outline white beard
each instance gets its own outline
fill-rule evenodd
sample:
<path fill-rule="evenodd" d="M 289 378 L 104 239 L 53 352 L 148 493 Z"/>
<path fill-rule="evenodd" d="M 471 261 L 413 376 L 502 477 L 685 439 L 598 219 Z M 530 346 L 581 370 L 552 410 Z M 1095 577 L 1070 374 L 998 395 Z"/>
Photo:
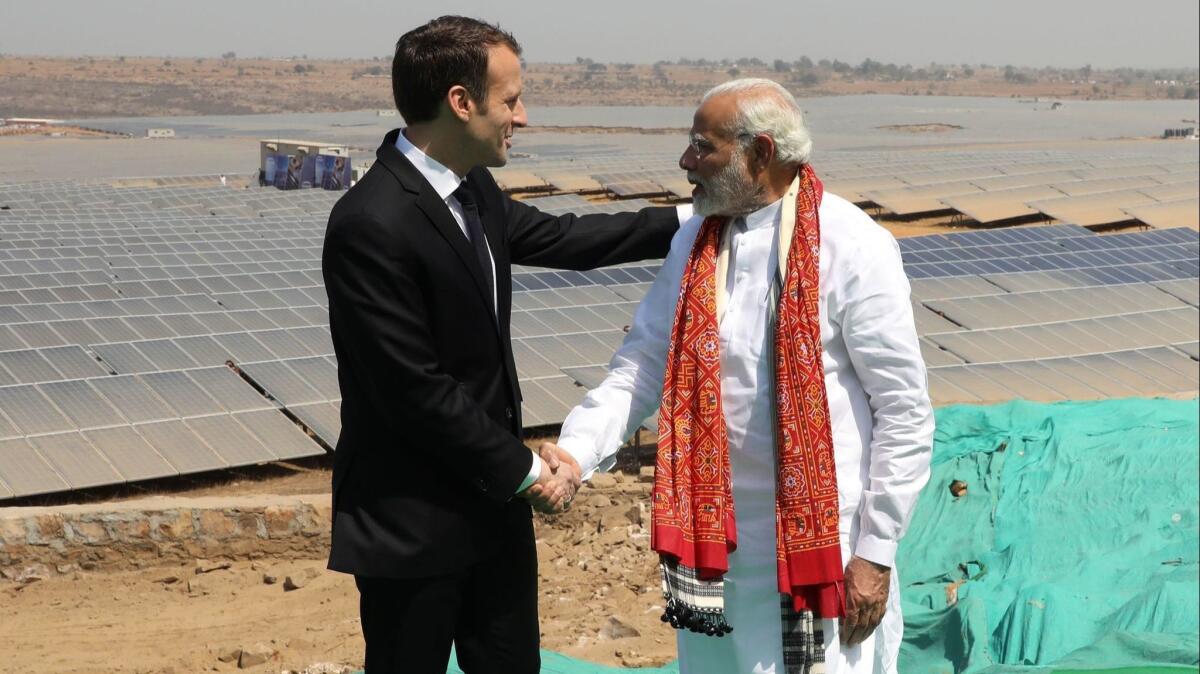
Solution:
<path fill-rule="evenodd" d="M 688 177 L 702 185 L 703 195 L 694 197 L 693 209 L 696 214 L 705 217 L 716 215 L 735 217 L 749 214 L 764 206 L 762 195 L 763 190 L 754 183 L 745 165 L 744 154 L 739 148 L 733 152 L 727 165 L 708 181 L 702 181 L 690 173 Z"/>

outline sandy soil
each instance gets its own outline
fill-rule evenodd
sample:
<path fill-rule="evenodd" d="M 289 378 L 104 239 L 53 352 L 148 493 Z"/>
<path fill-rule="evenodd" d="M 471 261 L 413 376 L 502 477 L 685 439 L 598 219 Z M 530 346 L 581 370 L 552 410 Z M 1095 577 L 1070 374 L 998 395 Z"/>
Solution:
<path fill-rule="evenodd" d="M 392 107 L 389 60 L 344 60 L 173 58 L 63 58 L 0 56 L 0 109 L 13 116 L 49 116 L 71 118 L 338 111 Z M 532 105 L 693 105 L 709 87 L 731 78 L 729 67 L 716 65 L 572 64 L 529 63 L 525 72 L 525 98 Z M 825 70 L 820 82 L 806 85 L 797 73 L 777 72 L 768 65 L 747 65 L 737 68 L 737 75 L 775 78 L 807 96 L 870 94 L 996 96 L 1008 97 L 1069 99 L 1118 98 L 1129 99 L 1166 98 L 1168 90 L 1149 81 L 1126 81 L 1115 72 L 1095 71 L 1087 83 L 1050 75 L 1025 84 L 1005 80 L 1002 68 L 977 68 L 968 76 L 961 72 L 952 79 L 890 81 Z"/>
<path fill-rule="evenodd" d="M 236 659 L 225 663 L 219 658 L 261 644 L 275 655 L 265 663 L 246 670 L 260 672 L 299 671 L 323 663 L 362 667 L 361 635 L 357 617 L 357 594 L 352 578 L 324 570 L 324 559 L 263 559 L 235 562 L 228 568 L 197 575 L 195 565 L 157 566 L 117 573 L 77 572 L 24 585 L 0 582 L 0 674 L 134 672 L 152 674 L 238 670 Z M 571 512 L 555 517 L 535 515 L 541 575 L 540 612 L 544 648 L 607 665 L 646 666 L 662 664 L 676 657 L 673 631 L 660 622 L 661 605 L 655 556 L 650 552 L 645 505 L 650 486 L 635 474 L 599 476 L 581 491 Z M 184 496 L 327 493 L 330 475 L 327 461 L 249 469 L 119 493 L 95 494 L 91 500 L 101 502 L 171 493 Z M 283 585 L 287 577 L 302 578 L 303 587 L 288 592 Z"/>

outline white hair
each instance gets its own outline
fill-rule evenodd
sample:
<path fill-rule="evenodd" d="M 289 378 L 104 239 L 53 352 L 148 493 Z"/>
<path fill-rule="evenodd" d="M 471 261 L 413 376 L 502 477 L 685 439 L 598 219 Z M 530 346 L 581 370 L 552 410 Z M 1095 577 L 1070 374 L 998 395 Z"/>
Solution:
<path fill-rule="evenodd" d="M 776 157 L 779 162 L 801 164 L 807 163 L 811 154 L 812 142 L 801 108 L 792 94 L 775 81 L 762 78 L 744 78 L 729 81 L 712 88 L 702 98 L 701 105 L 714 97 L 731 94 L 750 94 L 737 96 L 737 112 L 731 131 L 738 136 L 745 137 L 741 143 L 747 147 L 750 138 L 759 134 L 766 134 L 772 138 L 776 147 Z"/>

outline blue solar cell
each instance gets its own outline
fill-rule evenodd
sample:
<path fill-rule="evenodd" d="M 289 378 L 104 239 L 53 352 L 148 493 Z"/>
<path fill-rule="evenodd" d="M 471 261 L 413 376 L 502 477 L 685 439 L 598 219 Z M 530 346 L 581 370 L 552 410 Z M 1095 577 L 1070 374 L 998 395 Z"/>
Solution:
<path fill-rule="evenodd" d="M 534 274 L 530 273 L 523 273 L 521 274 L 514 275 L 513 279 L 518 279 L 525 290 L 541 290 L 549 287 Z"/>
<path fill-rule="evenodd" d="M 641 282 L 652 282 L 657 274 L 648 267 L 631 267 L 626 269 L 626 272 L 633 276 Z"/>
<path fill-rule="evenodd" d="M 558 288 L 569 287 L 571 284 L 564 278 L 560 275 L 554 272 L 542 272 L 535 274 L 537 278 L 545 283 L 549 288 Z"/>
<path fill-rule="evenodd" d="M 582 274 L 589 284 L 594 285 L 606 285 L 610 283 L 609 279 L 602 271 L 596 270 L 582 272 Z"/>
<path fill-rule="evenodd" d="M 919 279 L 930 278 L 930 272 L 927 270 L 925 265 L 915 265 L 910 267 L 906 267 L 906 275 L 911 279 Z"/>
<path fill-rule="evenodd" d="M 636 278 L 619 268 L 614 268 L 605 270 L 605 273 L 609 275 L 614 281 L 614 283 L 623 284 L 639 282 Z"/>
<path fill-rule="evenodd" d="M 1200 274 L 1200 260 L 1194 259 L 1186 260 L 1172 261 L 1167 266 L 1178 271 L 1183 275 L 1174 278 L 1197 278 Z"/>
<path fill-rule="evenodd" d="M 968 276 L 973 274 L 973 272 L 969 271 L 958 263 L 945 263 L 937 267 L 944 272 L 943 276 Z"/>
<path fill-rule="evenodd" d="M 1046 271 L 1063 268 L 1055 259 L 1059 256 L 1043 255 L 1025 257 L 1025 262 L 1029 264 L 1033 269 Z"/>
<path fill-rule="evenodd" d="M 591 285 L 583 274 L 577 271 L 565 270 L 561 270 L 556 273 L 563 278 L 572 286 L 580 286 Z"/>

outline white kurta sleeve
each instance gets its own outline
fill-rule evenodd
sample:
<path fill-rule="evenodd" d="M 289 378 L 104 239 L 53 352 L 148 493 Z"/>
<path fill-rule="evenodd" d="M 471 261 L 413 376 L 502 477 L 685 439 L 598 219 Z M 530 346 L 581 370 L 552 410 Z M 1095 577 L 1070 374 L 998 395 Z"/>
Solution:
<path fill-rule="evenodd" d="M 615 455 L 622 444 L 660 404 L 667 351 L 683 270 L 699 227 L 700 218 L 688 218 L 673 239 L 670 252 L 650 289 L 637 308 L 631 329 L 610 362 L 609 373 L 600 385 L 587 393 L 582 403 L 573 409 L 562 426 L 558 443 L 578 461 L 586 480 L 596 469 L 607 470 L 615 463 Z"/>
<path fill-rule="evenodd" d="M 885 231 L 877 228 L 859 240 L 860 246 L 848 269 L 841 319 L 842 333 L 853 368 L 868 397 L 874 419 L 870 447 L 869 472 L 858 511 L 859 533 L 854 555 L 885 566 L 893 565 L 898 544 L 908 525 L 921 488 L 928 482 L 934 421 L 928 393 L 927 374 L 919 346 L 910 300 L 910 288 L 895 239 Z"/>

